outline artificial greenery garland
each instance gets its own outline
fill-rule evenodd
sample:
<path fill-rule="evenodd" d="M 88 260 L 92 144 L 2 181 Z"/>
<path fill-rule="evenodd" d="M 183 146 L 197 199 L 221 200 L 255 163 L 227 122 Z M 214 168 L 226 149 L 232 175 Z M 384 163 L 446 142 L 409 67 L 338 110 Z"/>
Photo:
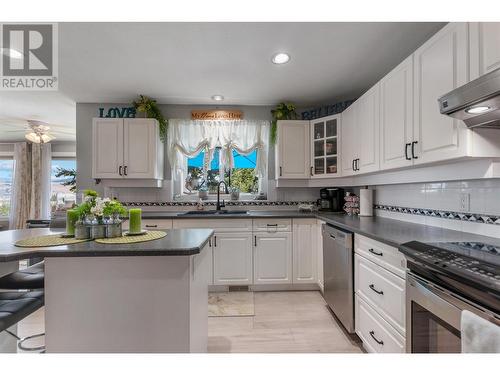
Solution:
<path fill-rule="evenodd" d="M 296 108 L 295 104 L 282 102 L 277 105 L 275 109 L 271 110 L 271 115 L 272 113 L 273 119 L 271 125 L 270 139 L 272 144 L 275 144 L 277 140 L 277 120 L 293 120 L 299 118 L 296 112 Z"/>
<path fill-rule="evenodd" d="M 153 118 L 157 120 L 159 124 L 159 128 L 160 138 L 162 142 L 165 142 L 167 135 L 168 122 L 163 116 L 157 104 L 156 100 L 150 98 L 144 95 L 140 95 L 138 100 L 133 102 L 136 111 L 145 113 L 148 118 Z"/>

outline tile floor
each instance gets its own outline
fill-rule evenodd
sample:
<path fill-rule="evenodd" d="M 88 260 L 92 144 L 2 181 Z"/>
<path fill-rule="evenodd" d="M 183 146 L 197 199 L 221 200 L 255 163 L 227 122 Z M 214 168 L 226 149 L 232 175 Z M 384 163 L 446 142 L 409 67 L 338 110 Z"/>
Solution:
<path fill-rule="evenodd" d="M 352 338 L 341 328 L 327 307 L 320 293 L 313 291 L 301 292 L 254 292 L 255 316 L 229 317 L 209 317 L 208 351 L 215 353 L 331 353 L 359 353 L 363 352 L 358 340 Z M 19 325 L 20 337 L 44 331 L 44 311 L 41 309 L 22 321 Z M 33 346 L 40 343 L 32 341 Z"/>

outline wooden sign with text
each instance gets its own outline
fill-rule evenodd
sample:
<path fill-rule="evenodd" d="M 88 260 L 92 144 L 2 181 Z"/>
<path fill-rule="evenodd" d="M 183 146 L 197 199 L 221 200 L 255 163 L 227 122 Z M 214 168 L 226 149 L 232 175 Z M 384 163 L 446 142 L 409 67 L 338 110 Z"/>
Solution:
<path fill-rule="evenodd" d="M 192 110 L 191 115 L 193 120 L 239 120 L 243 118 L 243 113 L 238 110 Z"/>

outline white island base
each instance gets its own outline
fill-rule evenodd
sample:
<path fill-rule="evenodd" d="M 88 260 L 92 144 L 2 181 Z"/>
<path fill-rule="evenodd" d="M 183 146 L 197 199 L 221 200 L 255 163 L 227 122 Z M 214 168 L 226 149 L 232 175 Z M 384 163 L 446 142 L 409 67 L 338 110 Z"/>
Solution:
<path fill-rule="evenodd" d="M 71 352 L 75 353 L 144 352 L 153 353 L 206 352 L 208 329 L 208 289 L 210 253 L 205 246 L 197 255 L 183 256 L 49 257 L 45 259 L 45 305 L 46 353 Z"/>

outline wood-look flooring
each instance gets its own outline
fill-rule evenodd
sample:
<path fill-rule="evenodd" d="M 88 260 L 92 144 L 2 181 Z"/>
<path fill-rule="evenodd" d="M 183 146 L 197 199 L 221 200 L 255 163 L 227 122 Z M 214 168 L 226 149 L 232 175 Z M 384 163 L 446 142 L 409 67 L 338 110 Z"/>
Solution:
<path fill-rule="evenodd" d="M 343 330 L 330 311 L 320 293 L 315 291 L 301 291 L 297 292 L 254 292 L 255 316 L 227 317 L 209 317 L 208 352 L 215 353 L 359 353 L 363 352 L 358 340 L 354 339 Z M 40 309 L 19 323 L 19 334 L 23 336 L 44 332 L 44 310 Z M 40 342 L 32 342 L 37 346 Z"/>

